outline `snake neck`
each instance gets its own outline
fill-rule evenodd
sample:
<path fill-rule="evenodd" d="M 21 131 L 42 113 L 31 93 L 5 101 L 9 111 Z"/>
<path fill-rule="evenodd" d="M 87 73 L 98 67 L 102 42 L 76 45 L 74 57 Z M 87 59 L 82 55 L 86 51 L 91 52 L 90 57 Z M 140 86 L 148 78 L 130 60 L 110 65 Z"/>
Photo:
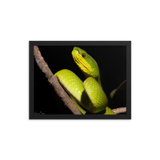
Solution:
<path fill-rule="evenodd" d="M 97 77 L 96 78 L 94 77 L 92 78 L 95 78 L 98 83 L 99 83 L 99 84 L 102 88 L 101 82 L 100 75 Z M 89 75 L 83 72 L 86 78 L 90 77 L 93 77 Z"/>

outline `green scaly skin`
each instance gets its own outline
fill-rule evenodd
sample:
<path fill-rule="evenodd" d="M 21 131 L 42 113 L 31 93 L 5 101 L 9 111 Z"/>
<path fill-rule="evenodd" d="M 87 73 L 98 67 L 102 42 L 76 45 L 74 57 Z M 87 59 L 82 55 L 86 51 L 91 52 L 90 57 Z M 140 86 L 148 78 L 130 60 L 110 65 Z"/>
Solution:
<path fill-rule="evenodd" d="M 58 77 L 58 79 L 61 84 L 74 100 L 75 103 L 82 113 L 82 114 L 86 114 L 86 113 L 85 109 L 91 113 L 95 113 L 104 112 L 105 115 L 111 114 L 115 115 L 115 114 L 108 106 L 107 108 L 108 102 L 108 101 L 107 97 L 104 92 L 101 85 L 99 68 L 97 63 L 87 52 L 80 48 L 76 47 L 74 47 L 72 53 L 73 60 L 74 60 L 77 65 L 82 71 L 86 77 L 87 78 L 83 83 L 81 80 L 76 74 L 71 71 L 67 69 L 63 69 L 59 71 L 54 75 Z M 80 104 L 81 106 L 78 105 Z"/>

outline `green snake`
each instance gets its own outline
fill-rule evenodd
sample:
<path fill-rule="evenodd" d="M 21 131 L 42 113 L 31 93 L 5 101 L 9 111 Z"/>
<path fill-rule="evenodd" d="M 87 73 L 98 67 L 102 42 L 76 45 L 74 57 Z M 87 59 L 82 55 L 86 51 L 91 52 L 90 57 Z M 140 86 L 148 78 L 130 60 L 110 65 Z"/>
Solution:
<path fill-rule="evenodd" d="M 80 78 L 74 73 L 71 71 L 67 69 L 63 69 L 55 73 L 60 83 L 68 93 L 74 101 L 76 105 L 82 113 L 82 114 L 86 114 L 86 110 L 87 111 L 91 114 L 99 113 L 106 114 L 104 115 L 110 114 L 114 115 L 115 114 L 108 106 L 108 99 L 102 88 L 100 77 L 100 73 L 98 65 L 96 61 L 84 50 L 78 47 L 74 47 L 72 52 L 72 56 L 74 61 L 84 74 L 86 78 L 84 82 L 82 82 Z"/>

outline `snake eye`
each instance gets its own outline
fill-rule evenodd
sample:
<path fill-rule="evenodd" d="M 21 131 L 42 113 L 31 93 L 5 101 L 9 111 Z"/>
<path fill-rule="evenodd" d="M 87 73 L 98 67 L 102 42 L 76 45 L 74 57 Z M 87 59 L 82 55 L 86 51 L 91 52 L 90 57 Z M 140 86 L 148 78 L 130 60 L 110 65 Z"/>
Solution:
<path fill-rule="evenodd" d="M 82 53 L 82 57 L 85 57 L 87 55 L 84 53 Z"/>

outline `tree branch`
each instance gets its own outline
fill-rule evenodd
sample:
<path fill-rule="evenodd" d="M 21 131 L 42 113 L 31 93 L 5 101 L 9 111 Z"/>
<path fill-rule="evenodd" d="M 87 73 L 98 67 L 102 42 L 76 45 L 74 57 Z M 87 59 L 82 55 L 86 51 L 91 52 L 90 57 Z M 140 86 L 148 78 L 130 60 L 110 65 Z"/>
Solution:
<path fill-rule="evenodd" d="M 73 114 L 78 115 L 82 115 L 82 114 L 73 101 L 68 95 L 62 87 L 59 82 L 57 77 L 53 75 L 53 74 L 48 65 L 45 61 L 40 52 L 38 46 L 34 46 L 34 54 L 36 62 L 39 67 L 48 79 L 49 83 L 53 86 L 55 91 L 62 100 L 65 105 L 70 109 Z M 123 108 L 118 108 L 111 110 L 113 111 L 117 114 L 121 113 L 125 113 L 126 111 L 126 107 L 121 107 Z"/>
<path fill-rule="evenodd" d="M 58 95 L 62 100 L 67 107 L 71 110 L 73 114 L 77 115 L 81 115 L 81 113 L 73 101 L 64 90 L 61 85 L 60 85 L 57 77 L 53 75 L 52 71 L 51 71 L 41 54 L 39 50 L 38 46 L 34 46 L 34 53 L 35 59 L 40 69 L 41 69 L 48 79 L 48 80 L 52 85 L 54 88 L 54 89 Z"/>

